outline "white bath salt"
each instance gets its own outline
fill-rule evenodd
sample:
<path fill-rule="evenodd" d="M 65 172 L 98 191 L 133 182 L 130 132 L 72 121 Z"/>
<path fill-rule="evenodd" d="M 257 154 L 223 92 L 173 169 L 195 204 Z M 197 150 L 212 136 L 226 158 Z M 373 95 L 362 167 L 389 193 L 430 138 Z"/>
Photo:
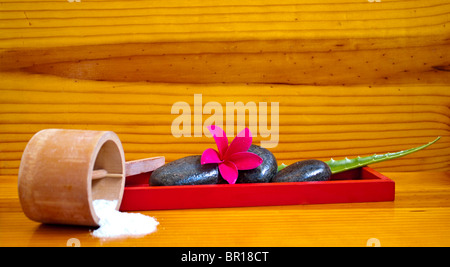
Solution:
<path fill-rule="evenodd" d="M 92 235 L 99 238 L 106 238 L 133 237 L 131 236 L 138 237 L 146 235 L 156 231 L 157 225 L 159 224 L 154 218 L 138 213 L 129 213 L 117 211 L 115 208 L 117 204 L 117 200 L 105 200 L 101 199 L 93 201 L 93 206 L 96 213 L 99 218 L 99 223 L 100 227 L 92 232 Z"/>

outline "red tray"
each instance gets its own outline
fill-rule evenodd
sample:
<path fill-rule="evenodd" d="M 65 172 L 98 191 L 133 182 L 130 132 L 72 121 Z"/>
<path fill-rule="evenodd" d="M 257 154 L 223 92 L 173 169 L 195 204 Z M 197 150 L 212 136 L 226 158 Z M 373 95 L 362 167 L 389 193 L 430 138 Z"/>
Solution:
<path fill-rule="evenodd" d="M 123 198 L 120 210 L 125 211 L 206 208 L 260 206 L 287 205 L 310 204 L 341 203 L 393 201 L 395 197 L 395 182 L 372 169 L 368 167 L 364 167 L 341 173 L 332 176 L 330 181 L 320 182 L 263 183 L 247 184 L 233 184 L 166 186 L 149 186 L 148 182 L 151 172 L 127 177 Z"/>

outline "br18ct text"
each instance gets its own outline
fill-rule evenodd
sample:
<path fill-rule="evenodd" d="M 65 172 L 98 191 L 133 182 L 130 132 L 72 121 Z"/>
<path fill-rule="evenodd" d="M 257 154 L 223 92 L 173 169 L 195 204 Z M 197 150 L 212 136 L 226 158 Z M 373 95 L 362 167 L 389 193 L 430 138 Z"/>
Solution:
<path fill-rule="evenodd" d="M 267 256 L 269 252 L 226 252 L 225 259 L 228 263 L 228 261 L 237 262 L 254 262 L 252 261 L 261 262 L 266 262 L 267 260 Z"/>

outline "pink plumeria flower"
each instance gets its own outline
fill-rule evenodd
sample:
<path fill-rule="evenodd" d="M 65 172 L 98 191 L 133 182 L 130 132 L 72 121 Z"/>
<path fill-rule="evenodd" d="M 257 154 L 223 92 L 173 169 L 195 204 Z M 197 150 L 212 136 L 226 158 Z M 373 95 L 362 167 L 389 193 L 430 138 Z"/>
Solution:
<path fill-rule="evenodd" d="M 248 151 L 252 143 L 252 136 L 250 131 L 247 127 L 239 133 L 228 146 L 228 140 L 224 131 L 220 127 L 213 125 L 207 127 L 213 136 L 218 148 L 218 152 L 211 148 L 204 151 L 201 158 L 201 164 L 209 164 L 213 163 L 218 164 L 221 176 L 230 184 L 235 184 L 238 177 L 238 170 L 248 170 L 256 168 L 263 162 L 263 159 L 257 155 Z"/>

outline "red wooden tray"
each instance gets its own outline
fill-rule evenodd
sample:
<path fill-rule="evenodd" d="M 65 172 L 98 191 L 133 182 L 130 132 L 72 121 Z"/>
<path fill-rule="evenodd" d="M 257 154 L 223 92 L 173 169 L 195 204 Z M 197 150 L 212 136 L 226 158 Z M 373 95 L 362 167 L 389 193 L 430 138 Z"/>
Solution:
<path fill-rule="evenodd" d="M 263 183 L 245 184 L 190 185 L 176 186 L 149 186 L 148 181 L 151 173 L 146 173 L 127 177 L 123 198 L 120 210 L 125 211 L 174 209 L 208 208 L 231 207 L 260 206 L 287 205 L 310 204 L 341 203 L 366 202 L 393 201 L 395 197 L 395 185 L 394 181 L 368 167 L 364 167 L 341 173 L 332 176 L 330 181 L 320 182 Z"/>

